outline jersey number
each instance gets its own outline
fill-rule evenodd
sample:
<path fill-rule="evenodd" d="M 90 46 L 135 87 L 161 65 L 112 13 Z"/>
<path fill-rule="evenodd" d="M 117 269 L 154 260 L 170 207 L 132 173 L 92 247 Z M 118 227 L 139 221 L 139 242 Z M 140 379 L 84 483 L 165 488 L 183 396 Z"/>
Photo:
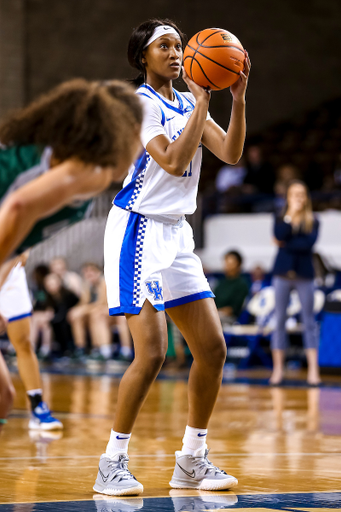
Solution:
<path fill-rule="evenodd" d="M 189 171 L 186 170 L 184 174 L 183 173 L 182 177 L 191 177 L 192 175 L 192 161 L 190 162 Z"/>

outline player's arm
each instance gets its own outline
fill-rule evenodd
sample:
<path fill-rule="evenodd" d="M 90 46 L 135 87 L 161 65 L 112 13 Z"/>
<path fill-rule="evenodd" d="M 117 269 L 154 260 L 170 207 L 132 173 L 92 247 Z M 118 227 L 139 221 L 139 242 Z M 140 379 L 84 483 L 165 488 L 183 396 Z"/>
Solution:
<path fill-rule="evenodd" d="M 182 176 L 190 164 L 197 150 L 201 140 L 205 126 L 210 97 L 210 93 L 208 92 L 188 78 L 185 71 L 183 71 L 183 78 L 196 100 L 195 108 L 183 131 L 175 141 L 171 141 L 166 135 L 159 135 L 154 138 L 147 144 L 146 148 L 148 152 L 157 163 L 167 172 L 175 176 Z"/>
<path fill-rule="evenodd" d="M 243 72 L 240 72 L 240 77 L 237 82 L 230 87 L 231 93 L 233 97 L 233 103 L 229 125 L 227 133 L 212 120 L 207 120 L 205 126 L 202 141 L 205 146 L 222 161 L 231 164 L 236 164 L 242 156 L 243 149 L 246 133 L 245 104 L 245 97 L 248 78 L 251 66 L 247 53 L 245 53 L 245 66 Z"/>
<path fill-rule="evenodd" d="M 95 174 L 93 165 L 86 165 L 79 161 L 69 160 L 55 167 L 50 171 L 22 187 L 8 196 L 0 210 L 0 266 L 28 234 L 38 220 L 52 214 L 77 199 L 86 199 L 98 194 L 108 187 L 111 182 L 111 172 L 104 169 Z"/>

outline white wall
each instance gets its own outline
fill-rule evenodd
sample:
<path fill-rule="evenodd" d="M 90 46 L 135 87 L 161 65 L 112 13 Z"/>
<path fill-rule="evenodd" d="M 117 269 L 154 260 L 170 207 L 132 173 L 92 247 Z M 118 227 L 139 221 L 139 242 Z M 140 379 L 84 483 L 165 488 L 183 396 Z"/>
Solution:
<path fill-rule="evenodd" d="M 271 271 L 277 249 L 272 240 L 273 223 L 274 217 L 270 214 L 239 214 L 237 215 L 217 215 L 206 220 L 204 224 L 204 249 L 196 251 L 202 260 L 204 267 L 209 271 L 217 271 L 222 269 L 222 258 L 226 251 L 233 249 L 240 251 L 244 259 L 244 269 L 248 271 L 257 264 L 261 264 L 266 270 Z M 341 211 L 326 211 L 316 215 L 320 221 L 320 230 L 318 240 L 313 250 L 326 257 L 333 266 L 341 268 Z"/>

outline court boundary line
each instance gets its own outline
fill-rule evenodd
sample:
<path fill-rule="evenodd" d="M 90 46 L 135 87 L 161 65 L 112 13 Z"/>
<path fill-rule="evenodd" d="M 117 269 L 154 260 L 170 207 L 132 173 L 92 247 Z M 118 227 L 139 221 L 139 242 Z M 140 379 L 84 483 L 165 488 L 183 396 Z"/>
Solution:
<path fill-rule="evenodd" d="M 245 493 L 241 492 L 237 494 L 228 492 L 222 493 L 217 492 L 216 495 L 223 496 L 262 496 L 260 495 L 269 496 L 299 494 L 332 494 L 341 493 L 341 490 L 321 491 L 315 491 L 302 491 L 280 492 L 258 492 L 254 493 L 246 492 Z M 88 502 L 95 502 L 95 499 L 91 499 L 83 498 L 85 499 L 69 500 L 38 501 L 14 502 L 0 502 L 0 505 L 11 505 L 32 504 L 55 503 L 65 503 Z M 147 500 L 152 499 L 171 499 L 171 496 L 151 496 L 145 497 L 142 495 L 137 496 L 132 496 L 128 499 L 143 499 Z M 122 500 L 126 500 L 128 496 L 108 496 L 109 499 L 114 497 L 116 499 Z M 200 494 L 186 494 L 180 497 L 200 497 Z M 104 497 L 104 499 L 100 501 L 106 501 Z M 104 495 L 99 494 L 100 496 Z M 255 507 L 255 511 L 257 510 Z"/>

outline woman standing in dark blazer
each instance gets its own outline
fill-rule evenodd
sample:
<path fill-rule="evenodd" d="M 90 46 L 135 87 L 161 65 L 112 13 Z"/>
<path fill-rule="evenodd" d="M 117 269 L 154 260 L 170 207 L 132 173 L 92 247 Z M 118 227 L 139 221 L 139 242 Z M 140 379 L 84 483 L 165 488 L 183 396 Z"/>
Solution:
<path fill-rule="evenodd" d="M 303 182 L 296 180 L 291 183 L 287 192 L 287 202 L 282 216 L 276 219 L 274 229 L 275 241 L 279 248 L 273 270 L 273 285 L 275 289 L 275 313 L 276 325 L 271 342 L 271 347 L 273 362 L 273 372 L 269 382 L 274 385 L 282 383 L 284 373 L 284 365 L 286 342 L 286 332 L 285 328 L 286 316 L 286 311 L 292 289 L 296 289 L 302 306 L 301 315 L 304 328 L 303 339 L 307 358 L 308 368 L 307 382 L 311 385 L 318 385 L 320 381 L 318 362 L 318 333 L 313 311 L 314 299 L 314 272 L 312 258 L 312 249 L 317 239 L 319 226 L 318 220 L 313 216 L 310 196 L 307 187 Z"/>

